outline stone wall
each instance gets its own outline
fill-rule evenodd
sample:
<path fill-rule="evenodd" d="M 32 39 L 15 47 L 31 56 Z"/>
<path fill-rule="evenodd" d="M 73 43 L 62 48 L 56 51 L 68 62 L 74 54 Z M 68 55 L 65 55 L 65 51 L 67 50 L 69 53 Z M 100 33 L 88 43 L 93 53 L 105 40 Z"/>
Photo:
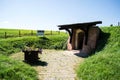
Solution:
<path fill-rule="evenodd" d="M 82 50 L 79 52 L 86 54 L 90 54 L 91 52 L 95 50 L 97 41 L 100 33 L 100 29 L 97 27 L 90 27 L 88 31 L 88 36 L 87 45 L 85 45 L 85 37 L 84 35 L 83 44 L 81 44 L 82 46 Z M 68 50 L 79 49 L 77 48 L 79 44 L 78 43 L 78 38 L 79 40 L 78 36 L 79 38 L 78 34 L 80 33 L 81 34 L 85 34 L 83 30 L 78 29 L 74 29 L 73 32 L 72 41 L 70 44 L 70 37 L 69 37 L 67 45 L 67 48 Z"/>
<path fill-rule="evenodd" d="M 95 50 L 97 41 L 99 36 L 100 30 L 98 27 L 91 27 L 90 29 L 89 27 L 88 38 L 87 45 L 85 45 L 85 39 L 84 37 L 83 47 L 81 53 L 85 53 L 89 54 L 93 51 Z"/>

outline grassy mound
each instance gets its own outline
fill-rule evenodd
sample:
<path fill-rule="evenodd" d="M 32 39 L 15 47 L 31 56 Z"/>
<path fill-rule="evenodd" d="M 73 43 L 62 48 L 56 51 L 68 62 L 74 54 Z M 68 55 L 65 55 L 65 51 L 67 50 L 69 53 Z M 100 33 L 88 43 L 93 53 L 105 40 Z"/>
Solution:
<path fill-rule="evenodd" d="M 67 40 L 67 38 L 68 36 L 64 34 L 59 34 L 61 35 L 53 35 L 49 36 L 51 35 L 44 37 L 35 37 L 37 36 L 21 37 L 14 38 L 2 39 L 0 41 L 0 80 L 37 80 L 37 72 L 28 65 L 22 62 L 16 61 L 9 58 L 8 59 L 8 55 L 12 54 L 13 53 L 21 51 L 24 47 L 25 46 L 31 46 L 29 47 L 33 46 L 38 48 L 49 49 L 64 49 L 66 48 L 66 44 L 65 44 Z"/>
<path fill-rule="evenodd" d="M 36 75 L 37 75 L 37 72 L 32 68 L 28 65 L 21 62 L 16 61 L 12 60 L 7 57 L 0 54 L 0 80 L 37 80 L 38 79 Z"/>
<path fill-rule="evenodd" d="M 56 35 L 54 36 L 40 37 L 33 36 L 29 37 L 20 37 L 14 38 L 4 39 L 0 40 L 1 44 L 0 42 L 0 53 L 6 55 L 7 55 L 20 51 L 25 47 L 23 46 L 33 46 L 38 48 L 49 49 L 66 49 L 66 44 L 65 44 L 67 40 L 68 36 L 66 35 Z"/>
<path fill-rule="evenodd" d="M 77 70 L 77 75 L 79 79 L 84 80 L 120 80 L 120 27 L 103 27 L 101 28 L 103 32 L 104 32 L 106 33 L 102 33 L 100 41 L 99 41 L 96 54 L 88 58 L 81 64 L 80 64 L 78 69 Z"/>

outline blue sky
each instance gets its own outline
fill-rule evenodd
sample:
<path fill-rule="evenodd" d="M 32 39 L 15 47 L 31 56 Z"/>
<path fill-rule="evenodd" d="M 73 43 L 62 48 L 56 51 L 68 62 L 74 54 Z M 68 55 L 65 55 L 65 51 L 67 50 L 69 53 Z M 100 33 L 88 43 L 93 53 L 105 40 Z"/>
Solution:
<path fill-rule="evenodd" d="M 54 30 L 58 30 L 58 29 L 57 25 L 64 24 L 79 23 L 84 22 L 99 21 L 99 20 L 104 22 L 100 25 L 98 26 L 109 26 L 110 24 L 117 25 L 118 22 L 120 22 L 120 4 L 120 0 L 0 0 L 0 28 L 5 28 L 24 29 L 34 29 Z"/>

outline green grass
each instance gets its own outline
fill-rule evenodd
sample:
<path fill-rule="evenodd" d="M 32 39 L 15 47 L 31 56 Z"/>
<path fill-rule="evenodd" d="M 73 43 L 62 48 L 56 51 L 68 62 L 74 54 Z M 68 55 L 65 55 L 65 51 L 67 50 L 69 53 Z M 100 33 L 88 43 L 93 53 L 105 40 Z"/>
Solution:
<path fill-rule="evenodd" d="M 7 38 L 16 37 L 23 36 L 27 36 L 36 35 L 37 31 L 36 33 L 36 30 L 25 30 L 11 29 L 0 29 L 0 36 L 1 40 L 2 38 L 6 38 L 5 37 L 5 31 L 7 36 L 6 37 Z"/>
<path fill-rule="evenodd" d="M 0 80 L 38 80 L 37 75 L 37 73 L 33 68 L 26 64 L 22 62 L 16 61 L 11 59 L 6 56 L 4 56 L 0 54 Z"/>
<path fill-rule="evenodd" d="M 45 33 L 46 35 L 44 37 L 40 36 L 29 36 L 15 37 L 15 36 L 11 38 L 10 37 L 5 39 L 3 38 L 0 39 L 0 80 L 37 80 L 37 72 L 28 65 L 22 62 L 17 61 L 13 60 L 8 57 L 9 55 L 14 53 L 19 52 L 26 46 L 30 46 L 29 47 L 33 46 L 37 48 L 50 49 L 66 49 L 66 44 L 68 36 L 66 33 L 62 32 L 59 35 L 59 32 L 54 32 L 53 31 L 51 36 L 51 31 L 46 31 Z M 12 31 L 12 33 L 14 35 L 18 33 L 18 31 L 14 30 L 13 31 L 11 30 L 7 30 L 10 31 Z M 4 32 L 5 30 L 0 31 L 2 32 L 2 31 Z"/>
<path fill-rule="evenodd" d="M 36 36 L 37 31 L 35 30 L 25 30 L 9 29 L 0 29 L 0 53 L 5 55 L 9 55 L 10 54 L 15 53 L 22 50 L 24 47 L 25 46 L 34 46 L 39 48 L 50 49 L 65 49 L 66 47 L 67 46 L 63 43 L 66 43 L 67 38 L 67 34 L 65 32 L 53 31 L 45 31 L 44 35 L 45 33 L 44 37 L 40 36 Z M 7 33 L 7 38 L 4 37 L 6 31 Z M 33 31 L 33 35 L 31 37 L 31 31 Z M 19 32 L 20 30 L 20 36 L 22 37 L 17 37 L 19 36 Z"/>
<path fill-rule="evenodd" d="M 104 33 L 102 33 L 101 38 L 99 41 L 98 46 L 96 50 L 97 51 L 95 55 L 92 56 L 87 58 L 82 64 L 80 64 L 76 71 L 77 73 L 78 78 L 81 80 L 120 80 L 120 27 L 103 27 L 101 28 Z"/>
<path fill-rule="evenodd" d="M 0 39 L 6 38 L 17 37 L 30 36 L 36 36 L 37 34 L 37 30 L 26 30 L 18 29 L 20 30 L 16 29 L 0 29 Z M 67 34 L 65 32 L 55 31 L 51 31 L 45 30 L 44 35 L 48 36 L 49 35 L 54 35 Z M 5 37 L 5 33 L 6 31 L 6 35 Z"/>
<path fill-rule="evenodd" d="M 66 49 L 66 46 L 67 42 L 66 44 L 68 36 L 66 35 L 53 35 L 55 36 L 51 35 L 53 36 L 39 37 L 34 36 L 24 37 L 11 38 L 5 39 L 1 39 L 0 42 L 1 42 L 0 45 L 0 53 L 4 55 L 10 55 L 10 54 L 18 52 L 22 50 L 25 46 L 32 47 L 33 46 L 37 48 L 50 49 Z"/>

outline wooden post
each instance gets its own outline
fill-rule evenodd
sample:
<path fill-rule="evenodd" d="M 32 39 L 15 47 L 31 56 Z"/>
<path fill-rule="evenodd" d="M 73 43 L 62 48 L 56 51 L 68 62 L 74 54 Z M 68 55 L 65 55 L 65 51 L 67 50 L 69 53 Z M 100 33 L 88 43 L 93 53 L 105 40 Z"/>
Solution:
<path fill-rule="evenodd" d="M 5 38 L 7 38 L 7 32 L 5 32 Z"/>
<path fill-rule="evenodd" d="M 52 34 L 52 29 L 51 31 L 51 36 Z"/>
<path fill-rule="evenodd" d="M 21 37 L 21 33 L 19 29 L 19 37 Z"/>
<path fill-rule="evenodd" d="M 120 26 L 120 22 L 118 22 L 118 26 Z"/>
<path fill-rule="evenodd" d="M 31 30 L 31 35 L 33 35 L 33 30 Z"/>
<path fill-rule="evenodd" d="M 87 25 L 85 33 L 85 45 L 87 45 L 88 39 L 88 35 L 89 27 Z"/>
<path fill-rule="evenodd" d="M 58 32 L 60 35 L 60 30 Z"/>

